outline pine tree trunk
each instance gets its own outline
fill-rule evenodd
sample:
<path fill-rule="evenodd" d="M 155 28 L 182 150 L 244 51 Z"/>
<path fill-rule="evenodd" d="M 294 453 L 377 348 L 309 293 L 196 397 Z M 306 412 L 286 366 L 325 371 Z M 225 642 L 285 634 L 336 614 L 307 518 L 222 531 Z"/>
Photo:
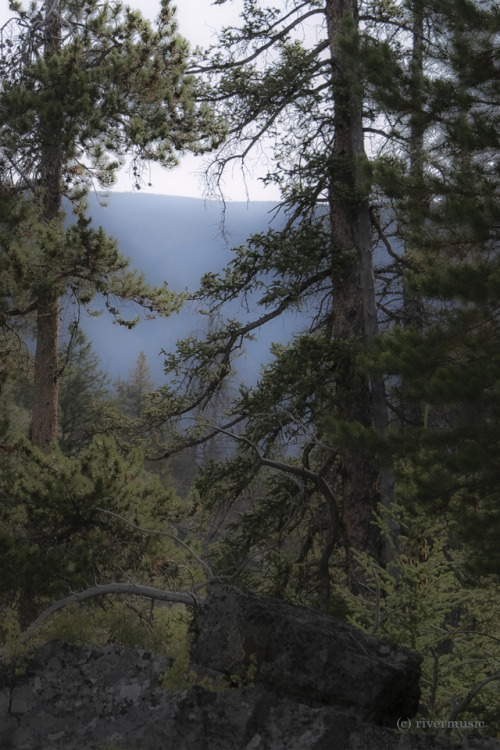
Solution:
<path fill-rule="evenodd" d="M 354 69 L 347 65 L 337 40 L 343 18 L 349 17 L 357 23 L 357 6 L 355 0 L 327 0 L 326 12 L 332 63 L 332 78 L 335 109 L 334 122 L 335 135 L 329 200 L 334 252 L 334 272 L 333 335 L 340 345 L 345 342 L 336 372 L 337 392 L 339 396 L 339 419 L 385 430 L 387 414 L 383 384 L 372 382 L 357 370 L 355 353 L 347 342 L 357 341 L 363 344 L 371 341 L 377 329 L 377 314 L 372 257 L 371 228 L 368 199 L 363 196 L 361 167 L 365 154 L 361 99 Z M 391 476 L 380 477 L 369 455 L 350 447 L 343 450 L 341 459 L 342 499 L 342 525 L 345 537 L 346 569 L 349 588 L 356 593 L 361 589 L 363 576 L 354 563 L 352 549 L 367 552 L 378 562 L 383 562 L 382 544 L 379 530 L 373 523 L 373 515 L 381 499 L 381 478 L 383 491 L 387 494 L 392 492 Z"/>
<path fill-rule="evenodd" d="M 34 401 L 30 434 L 32 444 L 47 453 L 57 440 L 59 364 L 58 360 L 60 307 L 57 290 L 42 295 L 37 306 L 37 333 L 35 360 L 34 389 Z M 61 202 L 62 198 L 61 181 L 60 123 L 51 121 L 40 123 L 40 134 L 43 146 L 40 168 L 40 185 L 42 193 L 43 207 L 42 220 L 48 224 L 54 224 L 61 216 Z M 45 1 L 45 60 L 49 60 L 52 55 L 60 49 L 61 41 L 61 26 L 57 10 L 57 4 L 50 0 Z"/>

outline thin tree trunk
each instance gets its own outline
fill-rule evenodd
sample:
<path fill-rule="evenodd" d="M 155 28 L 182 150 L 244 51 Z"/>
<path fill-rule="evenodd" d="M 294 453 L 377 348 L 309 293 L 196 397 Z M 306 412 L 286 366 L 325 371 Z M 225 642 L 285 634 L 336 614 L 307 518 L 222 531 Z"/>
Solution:
<path fill-rule="evenodd" d="M 412 82 L 411 113 L 408 138 L 409 174 L 412 188 L 407 209 L 407 237 L 404 243 L 404 271 L 411 270 L 414 265 L 413 251 L 415 246 L 415 239 L 421 230 L 422 222 L 422 209 L 426 207 L 426 196 L 423 184 L 424 129 L 422 119 L 422 91 L 421 78 L 423 74 L 423 15 L 422 0 L 414 0 L 411 7 L 412 21 L 412 45 L 410 67 Z M 403 274 L 402 286 L 403 298 L 402 322 L 405 327 L 410 327 L 421 333 L 423 329 L 424 313 L 424 306 L 421 299 L 414 294 L 408 286 L 406 274 Z M 424 419 L 424 411 L 421 405 L 404 403 L 400 407 L 401 420 L 400 427 L 403 431 L 406 426 L 421 425 Z"/>
<path fill-rule="evenodd" d="M 415 0 L 412 7 L 412 50 L 411 57 L 412 97 L 411 104 L 412 112 L 409 125 L 409 172 L 413 189 L 408 208 L 408 225 L 410 239 L 405 241 L 405 258 L 406 266 L 411 268 L 413 262 L 412 257 L 412 248 L 416 237 L 421 229 L 422 219 L 422 208 L 426 208 L 426 195 L 423 188 L 424 127 L 422 121 L 422 91 L 421 78 L 423 74 L 423 12 L 421 0 Z M 404 325 L 414 327 L 418 332 L 423 330 L 424 307 L 421 299 L 414 296 L 408 288 L 405 278 L 403 278 L 403 319 Z M 413 414 L 420 422 L 421 409 Z"/>
<path fill-rule="evenodd" d="M 57 441 L 58 403 L 58 355 L 60 299 L 56 298 L 39 304 L 37 312 L 37 336 L 35 360 L 35 394 L 32 417 L 31 438 L 32 443 L 46 453 Z"/>

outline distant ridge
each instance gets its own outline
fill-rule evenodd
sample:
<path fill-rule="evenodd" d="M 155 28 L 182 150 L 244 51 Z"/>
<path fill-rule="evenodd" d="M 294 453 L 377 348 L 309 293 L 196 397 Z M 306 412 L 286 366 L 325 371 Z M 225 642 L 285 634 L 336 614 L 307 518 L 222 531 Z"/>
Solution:
<path fill-rule="evenodd" d="M 115 237 L 122 253 L 130 258 L 133 267 L 144 272 L 149 283 L 167 283 L 172 290 L 196 289 L 202 275 L 209 271 L 220 271 L 230 258 L 232 247 L 243 244 L 250 235 L 266 230 L 273 219 L 274 204 L 270 202 L 235 202 L 226 204 L 224 215 L 222 202 L 192 198 L 140 193 L 113 193 L 105 199 L 106 205 L 102 207 L 97 196 L 90 195 L 89 213 L 95 225 L 102 225 L 106 232 Z M 102 366 L 114 380 L 119 375 L 126 378 L 130 369 L 134 367 L 140 350 L 144 351 L 155 382 L 160 383 L 163 379 L 163 358 L 159 354 L 161 349 L 174 350 L 176 340 L 192 332 L 203 322 L 184 309 L 179 315 L 166 319 L 140 322 L 136 328 L 130 331 L 115 324 L 105 311 L 98 318 L 85 315 L 82 319 L 82 328 L 92 342 Z M 93 309 L 100 309 L 99 300 L 93 303 Z M 224 219 L 224 234 L 221 226 Z"/>

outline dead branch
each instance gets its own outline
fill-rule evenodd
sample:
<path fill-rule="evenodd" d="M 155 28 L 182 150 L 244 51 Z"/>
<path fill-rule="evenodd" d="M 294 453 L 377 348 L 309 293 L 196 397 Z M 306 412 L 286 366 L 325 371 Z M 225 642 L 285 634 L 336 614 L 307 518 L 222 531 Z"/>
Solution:
<path fill-rule="evenodd" d="M 204 598 L 190 593 L 183 593 L 168 591 L 131 583 L 110 583 L 96 586 L 79 593 L 72 594 L 55 602 L 42 612 L 23 634 L 25 639 L 29 639 L 41 625 L 46 620 L 54 613 L 73 603 L 79 603 L 96 597 L 117 594 L 124 594 L 144 597 L 154 600 L 163 601 L 191 606 L 196 606 L 204 603 Z"/>
<path fill-rule="evenodd" d="M 113 512 L 99 508 L 97 508 L 98 511 L 107 515 L 117 518 L 128 526 L 141 532 L 151 535 L 163 536 L 172 540 L 177 544 L 187 550 L 195 560 L 204 570 L 210 580 L 214 580 L 213 574 L 208 564 L 201 559 L 192 549 L 189 545 L 182 540 L 176 535 L 170 532 L 159 530 L 152 530 L 141 527 L 129 521 L 122 516 Z"/>

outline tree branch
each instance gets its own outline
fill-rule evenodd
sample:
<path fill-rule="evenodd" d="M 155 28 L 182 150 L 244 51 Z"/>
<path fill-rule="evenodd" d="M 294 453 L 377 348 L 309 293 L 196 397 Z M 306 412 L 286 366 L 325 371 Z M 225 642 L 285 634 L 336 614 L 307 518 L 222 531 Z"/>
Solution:
<path fill-rule="evenodd" d="M 29 639 L 43 622 L 56 612 L 73 603 L 79 603 L 99 596 L 115 594 L 125 594 L 139 596 L 156 600 L 182 604 L 189 606 L 202 604 L 204 599 L 193 594 L 168 591 L 131 583 L 111 583 L 95 586 L 79 593 L 68 596 L 55 602 L 42 612 L 23 634 L 25 639 Z"/>
<path fill-rule="evenodd" d="M 188 69 L 188 73 L 197 74 L 211 72 L 219 72 L 244 65 L 248 64 L 259 57 L 266 51 L 279 41 L 283 39 L 300 24 L 310 17 L 319 14 L 324 15 L 324 9 L 313 9 L 303 14 L 271 37 L 266 43 L 259 47 L 251 54 L 241 60 L 211 65 L 206 67 L 198 66 Z M 281 22 L 293 14 L 290 13 L 279 21 Z M 240 42 L 246 40 L 235 40 L 235 43 Z"/>
<path fill-rule="evenodd" d="M 195 560 L 203 569 L 209 578 L 209 580 L 215 579 L 209 566 L 202 560 L 198 556 L 189 545 L 188 545 L 176 535 L 166 531 L 146 529 L 131 522 L 122 516 L 111 511 L 100 508 L 96 508 L 100 512 L 118 519 L 130 527 L 141 532 L 153 535 L 163 536 L 171 539 L 177 544 L 187 550 Z"/>

